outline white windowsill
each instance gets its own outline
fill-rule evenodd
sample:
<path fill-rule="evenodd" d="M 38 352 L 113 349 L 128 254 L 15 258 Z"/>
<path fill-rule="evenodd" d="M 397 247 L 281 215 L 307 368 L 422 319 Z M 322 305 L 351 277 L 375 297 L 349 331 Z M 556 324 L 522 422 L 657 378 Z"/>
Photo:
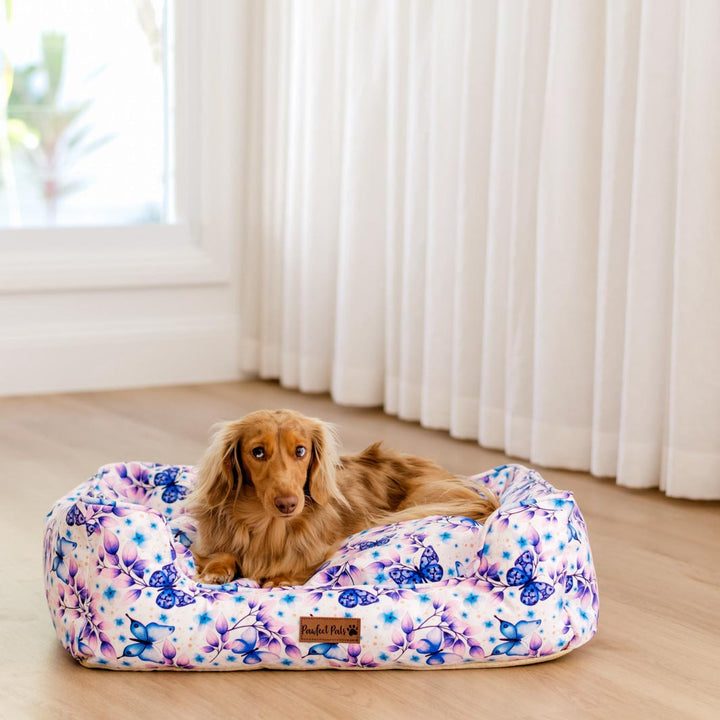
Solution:
<path fill-rule="evenodd" d="M 140 286 L 199 285 L 226 283 L 230 278 L 230 267 L 220 262 L 216 252 L 212 254 L 193 241 L 188 226 L 182 225 L 159 225 L 144 226 L 25 229 L 4 231 L 1 244 L 2 258 L 0 265 L 0 293 L 48 292 L 57 290 L 127 288 Z"/>

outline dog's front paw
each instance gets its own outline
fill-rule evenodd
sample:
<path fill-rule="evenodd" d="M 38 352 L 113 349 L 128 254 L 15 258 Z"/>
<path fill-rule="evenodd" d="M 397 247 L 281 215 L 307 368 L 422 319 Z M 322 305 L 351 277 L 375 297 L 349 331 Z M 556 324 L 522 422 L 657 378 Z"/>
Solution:
<path fill-rule="evenodd" d="M 224 584 L 232 581 L 236 576 L 238 568 L 236 557 L 228 553 L 218 553 L 198 564 L 197 581 L 208 584 Z"/>
<path fill-rule="evenodd" d="M 296 578 L 292 578 L 287 576 L 278 576 L 273 578 L 269 578 L 263 581 L 262 586 L 264 588 L 284 587 L 302 584 L 302 582 Z"/>
<path fill-rule="evenodd" d="M 234 571 L 224 571 L 214 572 L 206 570 L 197 576 L 196 580 L 201 583 L 208 584 L 215 584 L 220 585 L 231 582 L 234 579 L 235 575 Z"/>

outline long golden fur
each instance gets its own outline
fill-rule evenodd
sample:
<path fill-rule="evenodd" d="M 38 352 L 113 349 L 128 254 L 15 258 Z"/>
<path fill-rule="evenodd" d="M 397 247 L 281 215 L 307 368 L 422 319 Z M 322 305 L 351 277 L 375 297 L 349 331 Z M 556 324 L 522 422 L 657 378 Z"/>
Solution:
<path fill-rule="evenodd" d="M 193 548 L 200 581 L 223 584 L 240 575 L 256 580 L 266 586 L 303 584 L 347 536 L 373 526 L 436 515 L 460 515 L 482 521 L 499 505 L 497 499 L 489 490 L 485 498 L 454 475 L 428 460 L 387 450 L 377 442 L 358 454 L 339 457 L 333 429 L 326 423 L 291 410 L 258 411 L 238 420 L 220 425 L 201 464 L 190 507 L 199 528 Z"/>

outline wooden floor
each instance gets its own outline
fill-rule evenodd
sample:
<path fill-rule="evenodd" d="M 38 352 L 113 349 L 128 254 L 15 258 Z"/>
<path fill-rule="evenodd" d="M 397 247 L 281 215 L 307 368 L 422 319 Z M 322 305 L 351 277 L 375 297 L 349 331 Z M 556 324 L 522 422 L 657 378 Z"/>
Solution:
<path fill-rule="evenodd" d="M 336 672 L 124 673 L 85 669 L 73 662 L 56 640 L 44 598 L 41 565 L 42 525 L 49 505 L 108 461 L 133 459 L 192 464 L 201 456 L 211 423 L 265 407 L 292 407 L 339 424 L 345 451 L 355 451 L 378 438 L 401 450 L 432 457 L 456 473 L 474 473 L 507 462 L 507 457 L 385 416 L 380 411 L 338 408 L 325 396 L 303 396 L 265 382 L 23 398 L 0 399 L 0 470 L 3 488 L 0 521 L 4 576 L 0 589 L 0 718 L 216 718 L 400 718 L 411 717 L 570 718 L 718 718 L 720 710 L 720 504 L 668 500 L 656 492 L 623 490 L 610 482 L 571 472 L 542 471 L 556 487 L 573 490 L 587 521 L 600 583 L 600 631 L 589 644 L 554 662 L 513 668 L 413 671 Z"/>

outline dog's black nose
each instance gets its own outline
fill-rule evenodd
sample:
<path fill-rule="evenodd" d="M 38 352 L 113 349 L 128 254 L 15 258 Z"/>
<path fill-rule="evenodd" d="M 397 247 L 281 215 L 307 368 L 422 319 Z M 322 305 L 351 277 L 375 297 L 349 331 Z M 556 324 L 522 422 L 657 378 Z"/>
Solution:
<path fill-rule="evenodd" d="M 294 511 L 298 504 L 298 497 L 294 495 L 277 497 L 273 501 L 275 505 L 283 514 L 290 514 Z"/>

